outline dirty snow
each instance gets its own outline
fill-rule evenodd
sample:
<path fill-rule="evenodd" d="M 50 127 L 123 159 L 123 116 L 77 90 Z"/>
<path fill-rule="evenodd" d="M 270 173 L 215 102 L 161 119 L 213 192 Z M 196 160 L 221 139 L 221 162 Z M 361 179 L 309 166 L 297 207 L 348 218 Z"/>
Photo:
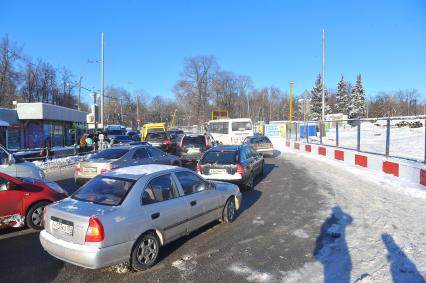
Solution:
<path fill-rule="evenodd" d="M 407 182 L 392 176 L 374 172 L 306 153 L 296 152 L 285 147 L 283 140 L 275 140 L 274 144 L 275 148 L 281 151 L 280 157 L 288 160 L 296 166 L 306 170 L 310 177 L 327 182 L 331 191 L 322 191 L 329 201 L 328 210 L 320 212 L 322 229 L 317 240 L 320 244 L 314 255 L 315 260 L 298 269 L 280 273 L 279 277 L 270 278 L 271 281 L 288 282 L 406 282 L 426 282 L 426 225 L 424 220 L 426 213 L 426 190 L 423 186 Z"/>

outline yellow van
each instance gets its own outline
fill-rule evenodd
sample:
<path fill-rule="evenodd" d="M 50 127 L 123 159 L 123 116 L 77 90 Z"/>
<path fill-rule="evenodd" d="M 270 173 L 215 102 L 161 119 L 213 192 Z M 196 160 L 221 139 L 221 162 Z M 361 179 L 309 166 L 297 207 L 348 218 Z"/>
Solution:
<path fill-rule="evenodd" d="M 149 124 L 144 124 L 141 131 L 141 140 L 144 141 L 149 133 L 160 132 L 164 132 L 166 131 L 164 123 L 147 123 Z"/>

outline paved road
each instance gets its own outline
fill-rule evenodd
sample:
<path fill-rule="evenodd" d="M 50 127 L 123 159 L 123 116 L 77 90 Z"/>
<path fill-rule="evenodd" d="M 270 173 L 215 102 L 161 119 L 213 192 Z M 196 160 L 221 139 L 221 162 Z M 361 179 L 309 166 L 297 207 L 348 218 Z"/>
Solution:
<path fill-rule="evenodd" d="M 136 282 L 142 280 L 149 282 L 194 282 L 233 281 L 237 282 L 254 281 L 268 281 L 272 278 L 279 278 L 283 272 L 300 268 L 305 264 L 314 261 L 313 253 L 322 220 L 321 213 L 328 209 L 326 193 L 329 187 L 327 182 L 312 179 L 303 167 L 296 167 L 295 161 L 280 158 L 268 159 L 265 166 L 266 176 L 258 182 L 255 191 L 244 192 L 242 207 L 236 220 L 233 224 L 213 223 L 202 229 L 170 244 L 162 249 L 160 262 L 149 271 L 136 273 L 130 271 L 120 274 L 117 267 L 93 271 L 74 266 L 55 259 L 43 251 L 38 239 L 38 233 L 27 229 L 0 231 L 0 270 L 0 282 L 44 282 L 48 281 L 63 282 L 112 282 L 117 281 Z M 72 179 L 72 168 L 56 174 L 51 174 L 50 178 L 58 180 L 60 184 L 70 192 L 76 189 Z"/>

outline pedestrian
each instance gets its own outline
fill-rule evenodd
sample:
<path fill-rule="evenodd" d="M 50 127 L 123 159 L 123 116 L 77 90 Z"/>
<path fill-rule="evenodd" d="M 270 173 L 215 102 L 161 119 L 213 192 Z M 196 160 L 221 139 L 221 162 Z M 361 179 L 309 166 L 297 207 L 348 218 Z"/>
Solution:
<path fill-rule="evenodd" d="M 93 147 L 93 142 L 92 135 L 87 135 L 86 140 L 86 145 L 88 150 L 91 150 Z"/>
<path fill-rule="evenodd" d="M 93 137 L 93 142 L 95 149 L 95 151 L 98 151 L 99 147 L 99 140 L 98 133 L 96 132 Z"/>
<path fill-rule="evenodd" d="M 85 152 L 86 148 L 86 134 L 83 134 L 81 138 L 80 139 L 80 151 L 81 153 Z"/>

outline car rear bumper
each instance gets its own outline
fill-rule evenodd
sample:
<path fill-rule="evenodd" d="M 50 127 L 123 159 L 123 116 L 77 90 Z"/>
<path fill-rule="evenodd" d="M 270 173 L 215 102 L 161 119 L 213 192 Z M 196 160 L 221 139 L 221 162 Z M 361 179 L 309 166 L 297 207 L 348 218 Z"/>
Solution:
<path fill-rule="evenodd" d="M 75 172 L 74 177 L 74 179 L 76 183 L 80 183 L 82 184 L 97 176 L 98 174 L 89 175 L 87 174 L 83 174 L 79 172 Z"/>
<path fill-rule="evenodd" d="M 130 251 L 132 246 L 131 242 L 124 243 L 108 247 L 102 248 L 91 246 L 81 245 L 58 239 L 43 229 L 40 233 L 40 242 L 43 247 L 48 253 L 57 258 L 66 262 L 86 268 L 92 269 L 96 269 L 100 268 L 125 261 L 130 257 Z"/>
<path fill-rule="evenodd" d="M 237 173 L 236 173 L 232 175 L 230 174 L 208 174 L 210 175 L 198 174 L 201 176 L 205 179 L 211 180 L 215 180 L 239 184 L 243 182 L 243 178 L 241 174 Z"/>
<path fill-rule="evenodd" d="M 266 149 L 257 149 L 256 151 L 259 153 L 263 155 L 268 155 L 272 156 L 273 154 L 274 149 L 273 148 L 270 148 Z"/>

